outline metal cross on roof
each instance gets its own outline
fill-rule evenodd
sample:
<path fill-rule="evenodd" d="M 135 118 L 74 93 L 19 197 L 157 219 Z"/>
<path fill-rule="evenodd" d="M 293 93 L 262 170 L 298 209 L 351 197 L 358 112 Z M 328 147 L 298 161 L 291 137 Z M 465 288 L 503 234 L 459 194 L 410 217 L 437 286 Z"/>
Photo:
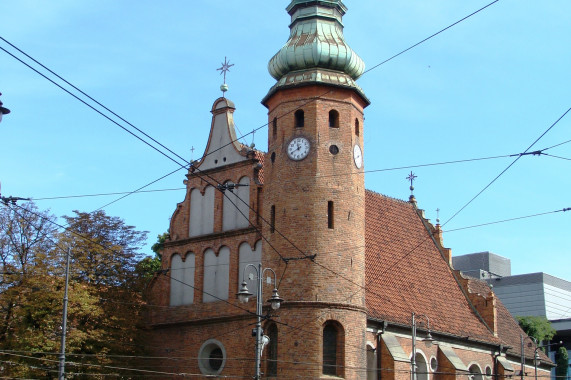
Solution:
<path fill-rule="evenodd" d="M 229 70 L 230 72 L 230 67 L 234 66 L 234 64 L 230 64 L 230 63 L 227 59 L 227 57 L 225 57 L 225 61 L 223 62 L 221 67 L 217 69 L 217 71 L 221 71 L 220 75 L 224 75 L 224 84 L 226 81 L 226 74 Z"/>
<path fill-rule="evenodd" d="M 413 183 L 417 176 L 411 171 L 409 175 L 405 178 L 410 181 L 411 185 L 410 184 L 411 195 L 414 189 Z"/>
<path fill-rule="evenodd" d="M 436 221 L 438 225 L 440 222 L 439 215 L 440 209 L 438 208 L 436 209 L 437 215 Z"/>

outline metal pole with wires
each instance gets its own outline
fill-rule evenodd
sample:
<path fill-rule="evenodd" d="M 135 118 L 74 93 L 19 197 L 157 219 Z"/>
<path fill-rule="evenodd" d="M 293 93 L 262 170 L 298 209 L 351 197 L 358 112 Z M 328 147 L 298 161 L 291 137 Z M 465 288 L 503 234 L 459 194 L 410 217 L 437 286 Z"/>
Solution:
<path fill-rule="evenodd" d="M 66 260 L 65 279 L 65 286 L 63 302 L 62 330 L 61 343 L 61 349 L 59 357 L 59 369 L 58 380 L 65 380 L 65 349 L 66 341 L 67 319 L 68 291 L 69 273 L 71 250 L 68 247 Z"/>

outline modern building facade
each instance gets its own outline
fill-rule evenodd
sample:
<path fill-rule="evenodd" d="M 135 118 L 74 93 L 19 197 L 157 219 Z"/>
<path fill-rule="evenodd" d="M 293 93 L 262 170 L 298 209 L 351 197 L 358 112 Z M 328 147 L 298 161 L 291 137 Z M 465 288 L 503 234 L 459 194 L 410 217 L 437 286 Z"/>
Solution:
<path fill-rule="evenodd" d="M 551 323 L 557 333 L 551 341 L 556 342 L 562 341 L 567 350 L 571 352 L 571 282 L 541 272 L 516 275 L 511 275 L 511 264 L 509 259 L 489 252 L 472 253 L 453 257 L 453 266 L 467 276 L 479 278 L 487 281 L 498 297 L 507 308 L 513 316 L 537 316 L 546 317 Z M 557 347 L 553 347 L 548 354 L 553 361 Z"/>
<path fill-rule="evenodd" d="M 255 376 L 255 341 L 251 332 L 260 316 L 265 337 L 260 369 L 263 378 L 288 379 L 413 379 L 502 378 L 517 375 L 521 367 L 520 337 L 523 332 L 485 282 L 467 278 L 452 269 L 450 250 L 442 246 L 442 231 L 427 220 L 413 197 L 404 202 L 365 189 L 363 157 L 366 107 L 371 103 L 356 81 L 364 71 L 364 63 L 344 40 L 342 19 L 347 9 L 341 0 L 292 0 L 287 9 L 291 17 L 289 40 L 269 62 L 269 71 L 277 82 L 261 100 L 268 110 L 268 153 L 261 152 L 237 142 L 234 126 L 235 104 L 224 96 L 214 101 L 209 140 L 203 158 L 192 165 L 186 176 L 186 198 L 176 206 L 170 225 L 170 239 L 164 245 L 161 273 L 154 278 L 148 289 L 149 311 L 145 320 L 152 357 L 145 365 L 166 377 L 221 378 L 251 378 Z M 255 304 L 241 304 L 235 295 L 243 289 L 243 282 L 251 292 L 260 285 L 264 301 L 277 292 L 284 301 L 278 310 L 271 310 L 265 302 L 262 315 L 257 315 Z M 524 377 L 533 375 L 533 349 L 524 345 Z M 551 367 L 546 357 L 538 369 L 544 375 Z M 259 264 L 270 271 L 255 272 Z"/>

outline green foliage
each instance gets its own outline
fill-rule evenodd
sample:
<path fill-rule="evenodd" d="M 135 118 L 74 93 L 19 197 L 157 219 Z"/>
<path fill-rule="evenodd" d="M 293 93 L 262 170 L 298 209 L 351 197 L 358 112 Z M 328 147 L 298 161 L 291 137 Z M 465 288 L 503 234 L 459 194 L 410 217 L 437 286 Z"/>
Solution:
<path fill-rule="evenodd" d="M 66 338 L 66 354 L 82 364 L 78 366 L 66 366 L 75 373 L 103 373 L 102 368 L 90 364 L 129 367 L 133 363 L 121 361 L 112 355 L 138 355 L 141 346 L 136 339 L 141 335 L 137 325 L 143 304 L 141 297 L 142 284 L 137 269 L 142 257 L 141 246 L 147 234 L 125 224 L 120 218 L 107 216 L 103 211 L 84 213 L 74 211 L 75 215 L 65 217 L 70 228 L 58 234 L 51 222 L 56 218 L 45 212 L 40 212 L 33 203 L 20 206 L 0 206 L 0 285 L 0 350 L 19 351 L 21 355 L 3 356 L 4 363 L 0 368 L 0 377 L 57 378 L 57 354 L 60 349 L 61 327 L 64 291 L 64 275 L 67 252 L 71 251 L 71 260 L 68 299 L 68 318 Z M 73 378 L 83 378 L 79 374 Z"/>
<path fill-rule="evenodd" d="M 560 347 L 556 355 L 556 377 L 559 379 L 563 379 L 567 378 L 569 369 L 569 356 L 567 351 L 565 347 Z"/>
<path fill-rule="evenodd" d="M 162 256 L 162 252 L 164 245 L 165 242 L 170 239 L 170 235 L 168 230 L 167 232 L 158 235 L 157 238 L 157 242 L 150 247 L 155 254 L 155 257 L 159 258 L 159 260 Z"/>
<path fill-rule="evenodd" d="M 556 332 L 547 318 L 543 317 L 535 316 L 527 316 L 523 317 L 519 316 L 516 319 L 521 327 L 528 336 L 535 338 L 537 343 L 539 344 L 543 341 L 548 341 L 552 339 Z"/>
<path fill-rule="evenodd" d="M 143 279 L 149 279 L 153 277 L 155 273 L 161 269 L 161 259 L 158 257 L 146 257 L 140 261 L 137 265 L 136 270 L 137 274 Z"/>

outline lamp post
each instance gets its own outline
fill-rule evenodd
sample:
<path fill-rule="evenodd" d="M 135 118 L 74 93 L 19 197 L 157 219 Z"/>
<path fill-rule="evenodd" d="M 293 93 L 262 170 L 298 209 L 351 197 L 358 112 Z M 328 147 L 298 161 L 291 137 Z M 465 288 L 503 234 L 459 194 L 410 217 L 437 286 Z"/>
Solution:
<path fill-rule="evenodd" d="M 536 343 L 536 347 L 534 351 L 534 366 L 535 380 L 537 380 L 537 363 L 539 359 L 539 357 L 538 350 L 541 348 L 548 347 L 556 345 L 560 345 L 564 342 L 561 341 L 559 342 L 543 345 L 537 345 Z"/>
<path fill-rule="evenodd" d="M 279 309 L 283 300 L 279 297 L 277 289 L 276 274 L 271 268 L 262 269 L 261 263 L 259 263 L 257 267 L 253 264 L 249 264 L 244 267 L 243 278 L 241 285 L 240 290 L 237 294 L 239 301 L 246 304 L 253 295 L 247 288 L 246 277 L 245 278 L 246 270 L 250 267 L 252 267 L 256 273 L 257 279 L 257 288 L 256 313 L 257 321 L 255 331 L 256 342 L 255 347 L 256 358 L 255 363 L 255 375 L 254 379 L 259 380 L 261 377 L 261 358 L 263 345 L 262 342 L 263 334 L 261 326 L 263 305 L 262 300 L 262 280 L 263 276 L 266 271 L 271 271 L 274 276 L 274 287 L 271 298 L 266 302 L 269 302 L 272 309 L 275 310 Z"/>
<path fill-rule="evenodd" d="M 412 346 L 411 369 L 411 380 L 416 380 L 416 329 L 417 331 L 416 324 L 415 314 L 413 311 L 412 316 Z M 425 317 L 427 322 L 427 336 L 422 341 L 426 342 L 429 347 L 431 346 L 434 341 L 430 331 L 430 324 L 428 316 L 424 314 L 420 314 L 418 315 Z"/>
<path fill-rule="evenodd" d="M 10 113 L 10 110 L 7 108 L 3 107 L 3 104 L 1 100 L 0 103 L 0 123 L 2 119 L 2 116 Z M 0 96 L 2 95 L 0 92 Z"/>
<path fill-rule="evenodd" d="M 525 364 L 524 345 L 524 340 L 525 338 L 523 334 L 521 334 L 521 361 L 520 380 L 524 380 L 525 370 Z M 525 336 L 528 338 L 533 341 L 537 348 L 537 342 L 534 337 L 529 336 Z M 534 361 L 535 363 L 535 358 Z"/>

